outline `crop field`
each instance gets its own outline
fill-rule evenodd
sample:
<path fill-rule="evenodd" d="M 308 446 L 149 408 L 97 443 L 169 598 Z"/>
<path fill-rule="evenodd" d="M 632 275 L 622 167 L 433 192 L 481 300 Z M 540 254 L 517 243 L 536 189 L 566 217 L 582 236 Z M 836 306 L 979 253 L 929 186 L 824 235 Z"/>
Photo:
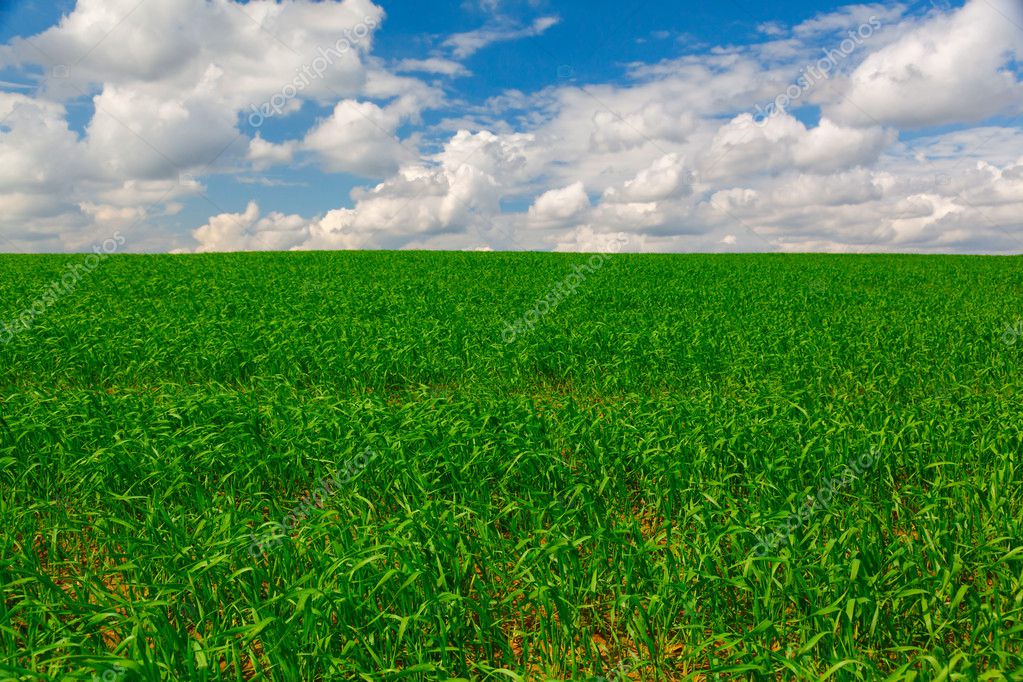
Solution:
<path fill-rule="evenodd" d="M 0 678 L 30 680 L 426 680 L 1023 679 L 1023 260 L 991 257 L 756 255 L 683 256 L 353 252 L 174 256 L 1 256 L 0 278 Z"/>

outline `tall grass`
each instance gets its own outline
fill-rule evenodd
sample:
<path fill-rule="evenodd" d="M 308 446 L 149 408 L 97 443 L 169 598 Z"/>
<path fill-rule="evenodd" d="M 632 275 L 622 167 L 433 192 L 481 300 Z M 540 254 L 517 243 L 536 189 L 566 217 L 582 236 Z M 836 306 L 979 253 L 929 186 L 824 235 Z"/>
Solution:
<path fill-rule="evenodd" d="M 626 673 L 633 679 L 1019 679 L 1023 664 L 1023 424 L 1019 347 L 999 338 L 1020 312 L 1023 275 L 1017 259 L 877 256 L 617 256 L 513 344 L 502 340 L 504 320 L 517 318 L 583 257 L 545 254 L 342 253 L 113 257 L 0 350 L 0 675 L 13 679 L 365 679 L 593 679 Z M 17 314 L 70 262 L 66 257 L 0 257 L 0 321 Z M 867 451 L 874 462 L 805 515 L 805 502 Z M 312 505 L 302 499 L 369 447 L 376 455 Z M 281 541 L 252 553 L 253 538 L 272 531 L 300 504 L 304 512 Z M 786 539 L 757 552 L 758 541 L 781 526 Z"/>

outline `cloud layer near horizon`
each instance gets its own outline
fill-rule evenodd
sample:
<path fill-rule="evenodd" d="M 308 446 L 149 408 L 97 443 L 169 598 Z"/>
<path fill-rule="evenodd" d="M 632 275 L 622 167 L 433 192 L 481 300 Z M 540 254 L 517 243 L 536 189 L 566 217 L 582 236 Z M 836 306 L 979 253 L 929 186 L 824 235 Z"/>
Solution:
<path fill-rule="evenodd" d="M 481 103 L 458 101 L 447 84 L 470 73 L 461 61 L 493 43 L 541 35 L 559 22 L 551 15 L 520 25 L 500 19 L 476 31 L 448 36 L 420 60 L 388 60 L 374 52 L 374 36 L 387 23 L 384 9 L 368 0 L 273 2 L 80 0 L 73 12 L 44 33 L 0 47 L 0 66 L 43 73 L 31 91 L 0 90 L 0 250 L 80 250 L 121 229 L 135 250 L 260 250 L 368 248 L 595 249 L 611 233 L 626 232 L 632 250 L 1023 252 L 1023 86 L 1017 69 L 1023 55 L 1023 21 L 1018 0 L 972 0 L 960 9 L 913 11 L 902 5 L 857 5 L 793 26 L 765 25 L 760 43 L 719 46 L 654 63 L 630 64 L 624 77 L 596 83 L 561 82 L 533 93 L 511 91 Z M 222 211 L 207 191 L 212 178 L 278 174 L 305 167 L 367 179 L 322 215 L 283 214 L 254 194 L 244 211 Z M 304 101 L 326 112 L 285 139 L 269 141 L 257 130 L 262 119 L 297 120 Z M 165 227 L 185 202 L 206 202 L 209 220 L 180 234 Z M 87 107 L 81 126 L 74 126 L 73 108 Z"/>

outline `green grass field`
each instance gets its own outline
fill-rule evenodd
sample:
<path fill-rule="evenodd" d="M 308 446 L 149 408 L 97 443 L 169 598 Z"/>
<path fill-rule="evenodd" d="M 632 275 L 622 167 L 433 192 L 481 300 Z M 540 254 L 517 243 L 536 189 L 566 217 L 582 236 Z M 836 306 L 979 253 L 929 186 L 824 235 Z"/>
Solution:
<path fill-rule="evenodd" d="M 1023 261 L 1017 258 L 889 256 L 611 256 L 587 273 L 578 254 L 373 253 L 114 256 L 82 269 L 83 256 L 0 256 L 0 544 L 0 678 L 31 680 L 402 680 L 1023 679 L 1023 337 Z"/>

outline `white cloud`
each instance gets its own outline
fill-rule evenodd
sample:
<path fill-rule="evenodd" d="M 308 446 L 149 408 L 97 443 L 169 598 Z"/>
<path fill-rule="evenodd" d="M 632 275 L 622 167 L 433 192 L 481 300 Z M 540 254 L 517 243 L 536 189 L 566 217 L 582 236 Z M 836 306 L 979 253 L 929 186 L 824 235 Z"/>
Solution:
<path fill-rule="evenodd" d="M 766 36 L 773 37 L 779 37 L 785 35 L 787 32 L 786 27 L 781 22 L 773 21 L 768 22 L 764 22 L 758 25 L 757 30 Z"/>
<path fill-rule="evenodd" d="M 553 250 L 559 252 L 586 253 L 602 253 L 611 256 L 624 250 L 641 250 L 641 244 L 637 244 L 637 238 L 618 232 L 613 233 L 603 232 L 598 232 L 588 226 L 580 226 L 565 235 L 565 239 L 557 244 Z"/>
<path fill-rule="evenodd" d="M 846 37 L 850 31 L 856 31 L 860 26 L 869 25 L 875 21 L 883 25 L 893 24 L 903 17 L 907 7 L 905 3 L 882 4 L 869 4 L 849 5 L 830 12 L 820 14 L 793 27 L 792 33 L 803 40 L 829 34 L 839 34 L 840 38 Z"/>
<path fill-rule="evenodd" d="M 260 244 L 273 244 L 264 248 L 356 248 L 365 246 L 399 248 L 414 239 L 422 239 L 454 231 L 462 232 L 498 213 L 500 193 L 497 180 L 490 172 L 505 173 L 514 168 L 515 140 L 505 141 L 490 133 L 474 134 L 460 130 L 431 164 L 413 163 L 402 166 L 396 174 L 372 188 L 354 190 L 355 208 L 330 211 L 321 219 L 302 220 L 299 216 L 271 215 L 261 219 L 254 203 L 244 214 L 219 214 L 193 233 L 202 250 L 238 250 L 240 243 L 249 244 L 248 248 L 258 249 Z M 471 161 L 463 151 L 473 144 L 479 154 Z M 269 230 L 274 239 L 268 239 L 263 233 Z M 282 234 L 282 224 L 288 237 Z"/>
<path fill-rule="evenodd" d="M 366 94 L 373 33 L 383 19 L 383 10 L 368 0 L 321 3 L 299 0 L 282 4 L 260 0 L 240 5 L 224 0 L 165 0 L 140 4 L 134 0 L 81 0 L 59 24 L 30 39 L 17 38 L 0 48 L 0 67 L 39 68 L 62 77 L 44 79 L 33 98 L 0 92 L 0 117 L 10 114 L 0 131 L 0 206 L 11 203 L 36 213 L 14 219 L 8 211 L 0 212 L 0 231 L 21 237 L 26 247 L 78 244 L 90 227 L 79 206 L 107 204 L 140 207 L 171 202 L 202 189 L 195 183 L 178 178 L 230 170 L 247 161 L 258 168 L 291 160 L 294 144 L 272 145 L 257 137 L 247 142 L 237 123 L 274 97 L 281 100 L 280 117 L 296 109 L 303 98 L 321 101 Z M 63 102 L 90 100 L 95 111 L 80 134 L 70 131 Z M 399 98 L 407 81 L 380 79 Z M 17 178 L 2 176 L 20 164 L 32 169 Z M 50 202 L 29 201 L 17 192 L 50 196 Z"/>
<path fill-rule="evenodd" d="M 549 191 L 539 196 L 528 210 L 530 222 L 538 225 L 549 226 L 566 225 L 577 221 L 588 212 L 591 207 L 589 198 L 582 182 L 577 182 L 566 187 Z"/>
<path fill-rule="evenodd" d="M 457 59 L 466 59 L 492 43 L 504 42 L 541 35 L 561 21 L 557 16 L 546 16 L 535 19 L 530 25 L 523 27 L 518 27 L 505 20 L 499 20 L 483 28 L 453 35 L 444 42 L 444 47 L 449 48 Z"/>
<path fill-rule="evenodd" d="M 256 202 L 250 202 L 243 213 L 225 213 L 214 216 L 204 225 L 194 231 L 193 235 L 200 244 L 198 252 L 215 251 L 284 250 L 293 248 L 309 235 L 309 223 L 300 216 L 271 213 L 260 218 L 260 210 Z"/>
<path fill-rule="evenodd" d="M 664 102 L 653 102 L 632 113 L 623 115 L 613 111 L 599 110 L 593 114 L 593 132 L 590 139 L 591 148 L 598 151 L 609 151 L 613 152 L 636 147 L 655 140 L 683 142 L 686 136 L 694 128 L 694 118 L 688 113 L 671 114 Z"/>
<path fill-rule="evenodd" d="M 247 158 L 252 162 L 255 169 L 263 170 L 273 165 L 286 164 L 292 161 L 296 145 L 291 142 L 276 144 L 266 141 L 258 134 L 250 140 Z"/>
<path fill-rule="evenodd" d="M 405 59 L 400 61 L 396 67 L 396 71 L 401 72 L 414 72 L 436 74 L 452 77 L 459 77 L 471 75 L 468 69 L 460 63 L 450 60 L 437 57 L 422 59 Z"/>
<path fill-rule="evenodd" d="M 881 128 L 860 129 L 843 127 L 826 118 L 821 119 L 818 126 L 809 128 L 789 114 L 782 113 L 768 119 L 764 125 L 757 125 L 750 114 L 740 115 L 718 130 L 702 158 L 702 176 L 709 178 L 721 178 L 794 169 L 821 172 L 837 172 L 860 165 L 868 165 L 876 161 L 885 147 L 894 141 L 894 134 Z"/>
<path fill-rule="evenodd" d="M 691 171 L 686 170 L 684 157 L 676 152 L 662 156 L 648 168 L 641 171 L 632 179 L 625 182 L 621 188 L 609 188 L 604 195 L 604 202 L 611 203 L 652 202 L 664 200 L 681 194 L 691 192 L 691 185 L 696 180 Z"/>
<path fill-rule="evenodd" d="M 412 152 L 404 148 L 398 139 L 396 130 L 403 117 L 394 108 L 382 108 L 374 103 L 343 100 L 336 105 L 330 117 L 319 122 L 305 137 L 302 148 L 316 153 L 324 168 L 331 171 L 352 173 L 366 177 L 383 177 L 397 170 L 403 158 L 407 159 Z"/>
<path fill-rule="evenodd" d="M 1018 0 L 972 0 L 953 14 L 936 14 L 892 43 L 868 55 L 851 76 L 847 89 L 840 101 L 829 109 L 829 115 L 837 120 L 857 125 L 893 125 L 910 128 L 979 121 L 995 115 L 1023 113 L 1023 84 L 1008 66 L 1011 56 L 1023 60 L 1023 7 Z"/>

